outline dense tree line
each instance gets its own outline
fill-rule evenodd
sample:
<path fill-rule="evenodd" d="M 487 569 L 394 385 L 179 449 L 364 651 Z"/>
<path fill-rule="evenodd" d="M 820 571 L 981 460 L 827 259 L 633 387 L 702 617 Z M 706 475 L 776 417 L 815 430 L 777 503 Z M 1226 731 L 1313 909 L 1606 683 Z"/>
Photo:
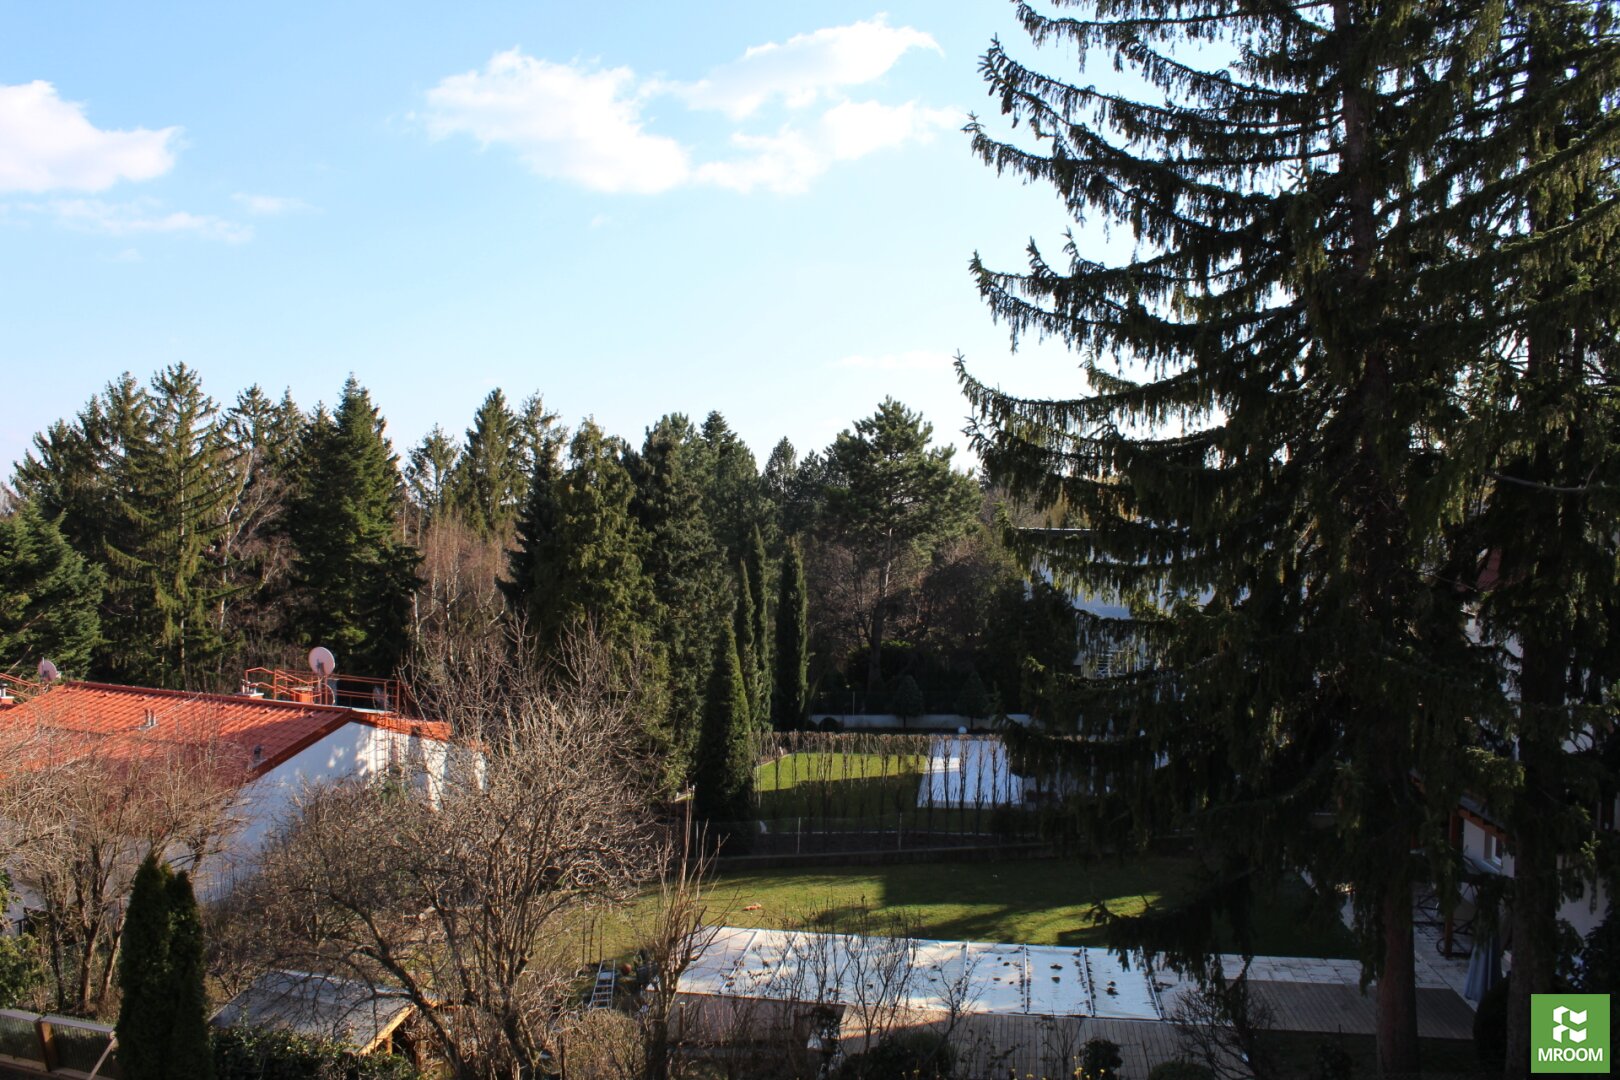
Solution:
<path fill-rule="evenodd" d="M 16 675 L 48 656 L 72 676 L 166 687 L 230 689 L 246 666 L 296 665 L 315 643 L 333 648 L 345 672 L 383 676 L 408 666 L 469 664 L 493 641 L 523 641 L 538 658 L 587 623 L 635 677 L 645 735 L 673 787 L 688 781 L 698 762 L 742 761 L 751 733 L 806 724 L 813 712 L 953 710 L 972 679 L 977 709 L 1015 711 L 1029 699 L 1027 657 L 1066 664 L 1074 646 L 1070 602 L 1028 576 L 999 541 L 996 497 L 955 465 L 922 416 L 889 399 L 822 450 L 801 457 L 784 438 L 763 466 L 722 415 L 660 417 L 636 447 L 587 418 L 570 431 L 536 394 L 514 408 L 500 389 L 488 394 L 459 440 L 438 426 L 400 456 L 368 391 L 350 378 L 334 405 L 306 409 L 253 386 L 222 408 L 192 369 L 175 364 L 144 384 L 126 374 L 77 414 L 42 431 L 15 474 L 16 504 L 0 524 L 0 666 Z M 733 708 L 731 669 L 741 684 L 740 730 L 706 746 L 704 733 Z"/>

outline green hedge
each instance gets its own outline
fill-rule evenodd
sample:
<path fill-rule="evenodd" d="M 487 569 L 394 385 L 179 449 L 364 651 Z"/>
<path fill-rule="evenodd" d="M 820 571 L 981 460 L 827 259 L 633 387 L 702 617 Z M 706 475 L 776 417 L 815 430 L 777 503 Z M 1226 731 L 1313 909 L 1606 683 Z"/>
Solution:
<path fill-rule="evenodd" d="M 360 1056 L 340 1045 L 285 1032 L 259 1028 L 226 1028 L 213 1031 L 215 1080 L 419 1080 L 419 1073 L 404 1059 L 389 1055 Z"/>

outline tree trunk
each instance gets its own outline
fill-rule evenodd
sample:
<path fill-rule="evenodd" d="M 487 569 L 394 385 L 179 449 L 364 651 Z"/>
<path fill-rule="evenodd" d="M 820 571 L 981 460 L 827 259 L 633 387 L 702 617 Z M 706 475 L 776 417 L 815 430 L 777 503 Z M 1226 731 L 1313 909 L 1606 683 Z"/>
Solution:
<path fill-rule="evenodd" d="M 1538 711 L 1562 711 L 1565 706 L 1556 649 L 1528 639 L 1522 643 L 1520 712 L 1527 714 L 1520 726 L 1519 758 L 1523 773 L 1510 821 L 1513 880 L 1507 924 L 1512 955 L 1504 1076 L 1511 1079 L 1526 1076 L 1530 1062 L 1531 995 L 1554 992 L 1557 952 L 1557 914 L 1560 900 L 1557 825 L 1567 811 L 1560 800 L 1563 750 Z"/>
<path fill-rule="evenodd" d="M 1383 925 L 1383 966 L 1377 983 L 1377 1044 L 1380 1075 L 1418 1074 L 1419 1068 L 1411 882 L 1407 873 L 1392 874 L 1385 885 L 1380 912 Z"/>
<path fill-rule="evenodd" d="M 869 653 L 867 690 L 869 696 L 880 693 L 882 688 L 882 648 L 886 623 L 887 603 L 890 581 L 891 562 L 887 560 L 878 567 L 878 590 L 871 621 L 871 648 Z M 867 708 L 871 710 L 869 700 Z"/>

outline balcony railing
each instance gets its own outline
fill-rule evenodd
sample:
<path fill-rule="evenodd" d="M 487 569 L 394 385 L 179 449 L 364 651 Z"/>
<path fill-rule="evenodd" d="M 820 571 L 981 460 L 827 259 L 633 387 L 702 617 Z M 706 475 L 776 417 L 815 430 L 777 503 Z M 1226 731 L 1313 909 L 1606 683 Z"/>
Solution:
<path fill-rule="evenodd" d="M 255 693 L 272 700 L 288 701 L 386 713 L 412 719 L 421 719 L 416 703 L 407 686 L 400 680 L 338 674 L 324 677 L 269 668 L 253 668 L 244 673 L 243 693 Z"/>

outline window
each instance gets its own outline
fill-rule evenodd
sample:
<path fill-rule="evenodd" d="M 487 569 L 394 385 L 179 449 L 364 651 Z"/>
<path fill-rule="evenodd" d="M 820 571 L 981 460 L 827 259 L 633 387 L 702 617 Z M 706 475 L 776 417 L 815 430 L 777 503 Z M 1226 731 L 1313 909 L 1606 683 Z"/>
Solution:
<path fill-rule="evenodd" d="M 1485 860 L 1491 865 L 1498 868 L 1502 867 L 1506 849 L 1505 837 L 1498 833 L 1493 831 L 1485 833 L 1484 850 Z"/>

